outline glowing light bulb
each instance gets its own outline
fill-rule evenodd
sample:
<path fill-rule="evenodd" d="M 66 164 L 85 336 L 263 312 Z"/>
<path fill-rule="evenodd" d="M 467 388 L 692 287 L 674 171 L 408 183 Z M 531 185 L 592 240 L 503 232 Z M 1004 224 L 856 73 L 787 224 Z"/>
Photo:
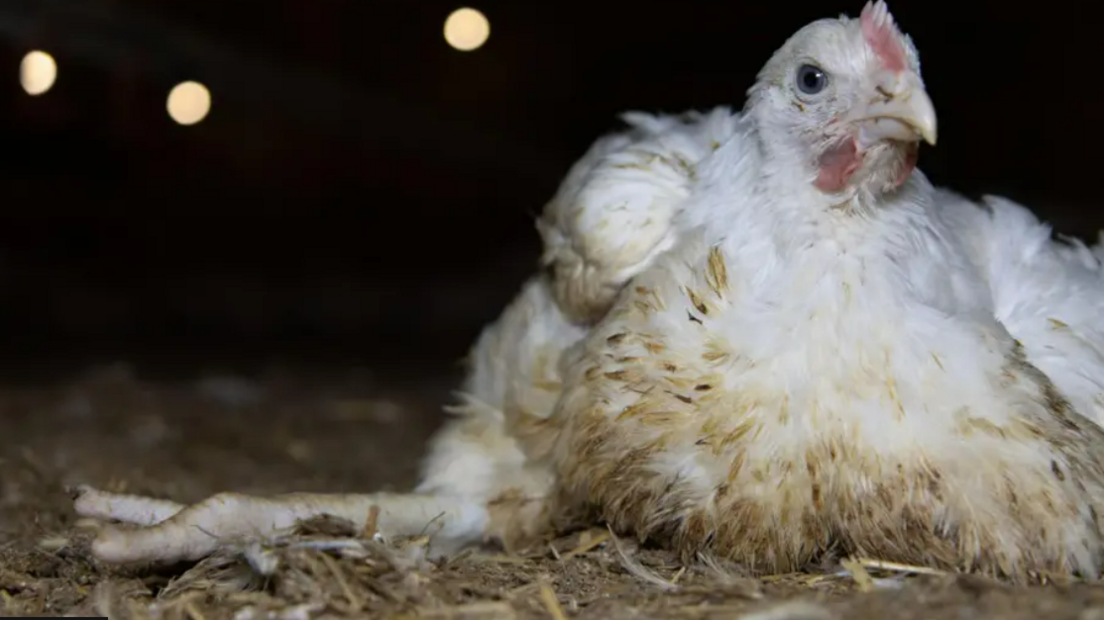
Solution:
<path fill-rule="evenodd" d="M 489 39 L 490 29 L 489 20 L 478 10 L 471 8 L 461 8 L 452 12 L 445 21 L 444 30 L 444 36 L 448 44 L 459 51 L 472 51 L 482 46 Z"/>
<path fill-rule="evenodd" d="M 201 121 L 208 115 L 211 105 L 211 96 L 209 90 L 203 85 L 194 81 L 186 81 L 175 86 L 169 93 L 167 104 L 167 109 L 170 116 L 177 123 L 183 125 L 192 125 Z"/>
<path fill-rule="evenodd" d="M 29 95 L 35 96 L 40 95 L 50 90 L 56 81 L 57 75 L 57 65 L 53 57 L 48 53 L 38 50 L 27 53 L 22 60 L 20 68 L 20 81 L 23 88 Z"/>

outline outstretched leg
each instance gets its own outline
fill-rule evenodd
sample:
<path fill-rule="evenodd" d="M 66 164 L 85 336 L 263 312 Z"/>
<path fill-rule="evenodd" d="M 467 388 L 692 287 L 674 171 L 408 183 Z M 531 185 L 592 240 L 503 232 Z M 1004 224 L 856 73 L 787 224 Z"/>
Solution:
<path fill-rule="evenodd" d="M 323 494 L 290 494 L 266 498 L 224 492 L 187 507 L 169 501 L 109 493 L 84 486 L 75 502 L 76 511 L 83 516 L 116 520 L 144 526 L 133 530 L 108 527 L 101 530 L 93 544 L 93 554 L 103 561 L 117 563 L 142 561 L 165 562 L 200 559 L 229 543 L 249 539 L 268 539 L 285 532 L 299 521 L 325 515 L 346 519 L 362 530 L 375 506 L 378 510 L 376 530 L 385 537 L 429 534 L 431 551 L 442 553 L 479 540 L 487 522 L 487 511 L 481 503 L 440 495 L 378 493 L 359 495 Z"/>
<path fill-rule="evenodd" d="M 560 391 L 560 358 L 586 331 L 566 320 L 551 297 L 545 279 L 533 278 L 495 324 L 484 331 L 472 351 L 470 372 L 463 389 L 467 401 L 432 441 L 420 484 L 412 494 L 290 494 L 266 498 L 230 493 L 218 494 L 191 506 L 163 500 L 109 493 L 86 487 L 78 489 L 74 509 L 83 516 L 126 522 L 139 528 L 103 527 L 92 545 L 93 555 L 104 562 L 169 562 L 198 559 L 244 538 L 272 538 L 303 520 L 324 515 L 344 518 L 363 528 L 373 507 L 378 507 L 377 530 L 386 537 L 429 534 L 431 554 L 447 554 L 490 538 L 508 545 L 540 533 L 548 515 L 546 500 L 554 480 L 549 469 L 531 460 L 516 435 L 518 429 L 550 415 Z"/>

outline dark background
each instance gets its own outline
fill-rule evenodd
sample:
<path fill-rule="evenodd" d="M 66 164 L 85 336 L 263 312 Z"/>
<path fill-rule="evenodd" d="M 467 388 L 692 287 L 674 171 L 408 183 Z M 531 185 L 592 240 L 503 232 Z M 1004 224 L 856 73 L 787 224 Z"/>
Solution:
<path fill-rule="evenodd" d="M 444 18 L 460 4 L 423 0 L 157 0 L 0 0 L 0 172 L 4 189 L 0 233 L 0 376 L 121 357 L 159 368 L 186 368 L 201 361 L 244 366 L 266 360 L 447 370 L 535 267 L 539 244 L 532 222 L 572 161 L 626 109 L 669 111 L 740 104 L 759 67 L 788 35 L 811 19 L 861 11 L 862 2 L 606 1 L 482 1 L 476 5 L 492 23 L 489 43 L 469 54 L 450 49 L 441 35 Z M 1099 209 L 1102 71 L 1100 35 L 1104 12 L 1098 3 L 923 2 L 910 0 L 889 5 L 922 52 L 925 78 L 940 115 L 940 145 L 924 151 L 920 166 L 937 182 L 971 194 L 1000 193 L 1029 205 L 1063 232 L 1092 237 L 1104 221 Z M 168 90 L 184 79 L 202 80 L 214 94 L 211 116 L 192 128 L 175 125 L 164 111 Z M 48 50 L 59 63 L 59 80 L 45 96 L 29 97 L 17 82 L 21 56 L 35 48 Z"/>

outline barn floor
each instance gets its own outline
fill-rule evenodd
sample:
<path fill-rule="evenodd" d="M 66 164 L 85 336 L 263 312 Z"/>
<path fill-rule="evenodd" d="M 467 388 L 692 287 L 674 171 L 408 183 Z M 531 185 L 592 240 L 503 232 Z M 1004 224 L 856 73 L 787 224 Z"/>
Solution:
<path fill-rule="evenodd" d="M 91 533 L 72 513 L 65 486 L 84 482 L 103 488 L 194 501 L 221 490 L 261 493 L 401 489 L 412 483 L 424 441 L 441 419 L 438 406 L 447 399 L 454 380 L 415 384 L 354 372 L 266 372 L 253 383 L 216 378 L 203 381 L 146 379 L 123 365 L 101 367 L 74 377 L 0 389 L 0 616 L 98 615 L 116 618 L 257 619 L 303 620 L 322 617 L 533 618 L 738 618 L 782 620 L 914 618 L 1104 620 L 1104 587 L 1079 584 L 1019 589 L 972 576 L 896 576 L 875 570 L 847 573 L 836 567 L 762 579 L 741 577 L 738 568 L 707 564 L 685 566 L 661 551 L 638 548 L 599 529 L 568 534 L 548 546 L 511 556 L 490 549 L 434 565 L 420 559 L 417 539 L 389 548 L 367 543 L 348 556 L 282 545 L 268 551 L 278 562 L 274 571 L 262 577 L 238 556 L 217 557 L 189 566 L 116 569 L 92 563 L 86 550 Z M 356 537 L 335 523 L 304 526 L 304 538 Z"/>

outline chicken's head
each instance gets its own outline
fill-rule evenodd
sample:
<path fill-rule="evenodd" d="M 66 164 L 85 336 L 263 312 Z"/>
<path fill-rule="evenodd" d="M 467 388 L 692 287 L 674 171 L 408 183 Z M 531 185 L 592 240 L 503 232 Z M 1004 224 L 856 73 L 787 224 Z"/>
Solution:
<path fill-rule="evenodd" d="M 765 148 L 792 165 L 821 192 L 837 195 L 862 186 L 875 194 L 894 190 L 908 179 L 914 169 L 920 140 L 936 144 L 936 114 L 920 74 L 918 55 L 910 39 L 898 29 L 883 0 L 867 4 L 858 20 L 844 17 L 814 21 L 794 34 L 760 71 L 756 84 L 750 89 L 747 110 L 755 121 Z"/>

